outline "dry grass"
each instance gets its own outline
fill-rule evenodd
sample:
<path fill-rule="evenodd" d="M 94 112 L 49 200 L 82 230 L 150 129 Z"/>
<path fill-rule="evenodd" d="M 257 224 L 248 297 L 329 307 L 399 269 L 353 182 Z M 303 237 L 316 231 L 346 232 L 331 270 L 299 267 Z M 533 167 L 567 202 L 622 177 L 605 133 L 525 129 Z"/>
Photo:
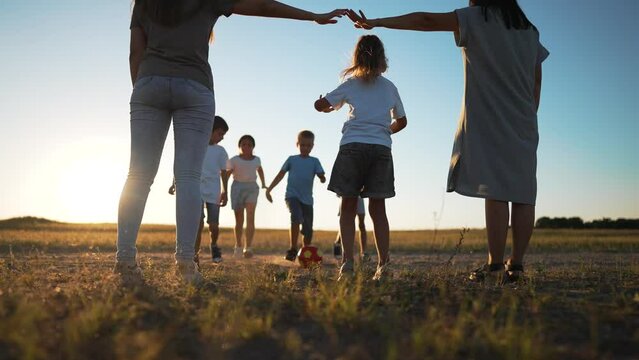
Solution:
<path fill-rule="evenodd" d="M 203 259 L 204 287 L 197 289 L 180 285 L 172 274 L 173 227 L 147 225 L 140 234 L 139 249 L 146 285 L 135 288 L 122 288 L 112 273 L 115 226 L 54 224 L 33 228 L 0 230 L 0 359 L 91 358 L 154 359 L 158 358 L 361 359 L 489 358 L 496 359 L 532 359 L 565 358 L 588 359 L 639 358 L 639 231 L 536 231 L 527 265 L 528 282 L 515 287 L 467 283 L 466 271 L 484 260 L 484 231 L 470 230 L 450 265 L 446 265 L 459 240 L 459 230 L 438 231 L 437 242 L 432 241 L 432 231 L 394 232 L 392 236 L 393 279 L 378 285 L 370 281 L 374 268 L 363 266 L 352 283 L 335 283 L 336 263 L 327 257 L 322 269 L 305 270 L 281 259 L 287 243 L 286 231 L 259 230 L 256 239 L 257 258 L 248 261 L 228 259 L 216 266 Z M 327 252 L 335 232 L 318 232 L 315 242 Z M 224 230 L 220 240 L 227 255 L 232 242 L 230 230 Z"/>

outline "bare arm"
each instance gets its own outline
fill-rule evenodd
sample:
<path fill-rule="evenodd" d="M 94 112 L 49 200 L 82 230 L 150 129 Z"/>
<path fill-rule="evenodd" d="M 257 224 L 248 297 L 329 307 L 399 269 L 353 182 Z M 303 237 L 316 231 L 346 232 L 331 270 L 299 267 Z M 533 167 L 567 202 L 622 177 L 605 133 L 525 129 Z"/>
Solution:
<path fill-rule="evenodd" d="M 535 84 L 534 93 L 536 108 L 536 110 L 538 110 L 540 103 L 540 98 L 542 82 L 542 65 L 538 64 L 536 68 L 535 75 Z"/>
<path fill-rule="evenodd" d="M 145 34 L 142 28 L 138 27 L 131 28 L 130 49 L 129 61 L 130 67 L 130 73 L 131 77 L 132 85 L 134 85 L 138 75 L 139 66 L 142 61 L 147 44 L 147 39 Z"/>
<path fill-rule="evenodd" d="M 391 133 L 394 134 L 400 131 L 406 127 L 407 125 L 407 119 L 406 117 L 402 117 L 393 121 L 390 126 Z"/>
<path fill-rule="evenodd" d="M 319 99 L 315 101 L 314 106 L 317 111 L 321 112 L 328 113 L 334 110 L 330 103 L 324 98 L 320 95 Z"/>
<path fill-rule="evenodd" d="M 266 190 L 266 196 L 268 201 L 272 203 L 273 202 L 271 194 L 270 194 L 273 189 L 283 178 L 286 172 L 284 171 L 280 171 L 272 181 L 271 183 Z"/>
<path fill-rule="evenodd" d="M 416 12 L 394 17 L 390 17 L 374 19 L 368 19 L 360 9 L 359 15 L 352 10 L 348 10 L 347 15 L 354 23 L 356 28 L 370 29 L 377 27 L 383 27 L 393 29 L 423 31 L 443 31 L 458 32 L 459 27 L 457 17 L 454 12 L 444 13 L 438 13 Z"/>
<path fill-rule="evenodd" d="M 297 8 L 272 0 L 238 0 L 233 7 L 233 13 L 241 15 L 266 17 L 283 18 L 299 20 L 314 21 L 319 24 L 331 24 L 336 23 L 335 17 L 340 17 L 346 13 L 346 9 L 336 9 L 328 13 L 320 14 L 314 13 Z"/>
<path fill-rule="evenodd" d="M 257 169 L 257 172 L 261 182 L 261 187 L 265 189 L 266 189 L 265 178 L 263 170 L 261 166 L 260 165 Z"/>
<path fill-rule="evenodd" d="M 325 183 L 326 180 L 325 175 L 324 173 L 320 173 L 322 174 L 317 174 L 318 178 L 319 178 L 321 183 Z"/>
<path fill-rule="evenodd" d="M 222 170 L 220 174 L 222 182 L 222 187 L 220 197 L 220 206 L 223 206 L 222 207 L 226 205 L 228 201 L 228 191 L 227 193 L 228 185 L 228 181 L 230 174 L 227 170 Z"/>

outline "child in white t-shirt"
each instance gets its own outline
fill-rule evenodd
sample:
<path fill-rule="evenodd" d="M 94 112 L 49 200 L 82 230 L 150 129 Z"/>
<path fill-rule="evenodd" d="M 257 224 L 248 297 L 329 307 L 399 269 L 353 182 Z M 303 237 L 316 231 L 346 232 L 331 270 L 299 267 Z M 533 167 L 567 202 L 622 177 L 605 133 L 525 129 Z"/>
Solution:
<path fill-rule="evenodd" d="M 385 209 L 385 199 L 394 196 L 394 174 L 391 150 L 391 135 L 403 129 L 407 123 L 403 105 L 396 87 L 393 83 L 381 75 L 388 69 L 383 43 L 376 35 L 364 35 L 359 39 L 353 54 L 352 65 L 343 71 L 343 76 L 348 78 L 334 90 L 315 102 L 315 109 L 322 112 L 329 112 L 340 109 L 345 103 L 349 105 L 348 119 L 343 126 L 339 152 L 334 164 L 328 188 L 343 198 L 340 219 L 340 230 L 344 252 L 338 280 L 353 274 L 353 253 L 355 229 L 355 218 L 358 196 L 369 197 L 369 210 L 374 226 L 378 256 L 378 264 L 373 280 L 379 280 L 386 276 L 389 257 L 389 227 Z"/>
<path fill-rule="evenodd" d="M 242 254 L 244 258 L 249 258 L 253 255 L 251 247 L 255 230 L 254 220 L 257 201 L 259 193 L 259 188 L 256 181 L 259 174 L 262 189 L 266 189 L 264 174 L 259 157 L 253 155 L 253 150 L 255 146 L 255 139 L 250 135 L 244 135 L 239 139 L 238 146 L 241 154 L 232 157 L 227 164 L 227 170 L 229 175 L 233 174 L 233 182 L 231 188 L 231 206 L 234 211 L 236 223 L 235 228 L 235 242 L 234 257 L 240 257 L 240 250 L 243 247 Z M 245 208 L 246 210 L 246 241 L 243 246 L 242 241 Z"/>

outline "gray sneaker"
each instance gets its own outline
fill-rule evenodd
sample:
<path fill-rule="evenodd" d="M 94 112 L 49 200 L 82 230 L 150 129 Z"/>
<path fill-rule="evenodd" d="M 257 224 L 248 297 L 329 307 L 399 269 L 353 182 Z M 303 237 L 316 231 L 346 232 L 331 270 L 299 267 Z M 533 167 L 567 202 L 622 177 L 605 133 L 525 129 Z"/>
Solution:
<path fill-rule="evenodd" d="M 343 281 L 347 281 L 353 278 L 354 276 L 354 268 L 353 263 L 349 261 L 350 262 L 345 262 L 341 265 L 337 281 L 339 282 Z"/>
<path fill-rule="evenodd" d="M 119 275 L 121 279 L 124 283 L 130 284 L 143 283 L 143 274 L 141 269 L 136 261 L 116 261 L 113 271 L 113 273 Z"/>
<path fill-rule="evenodd" d="M 193 285 L 198 287 L 203 281 L 203 277 L 194 261 L 176 261 L 176 274 L 184 283 Z"/>

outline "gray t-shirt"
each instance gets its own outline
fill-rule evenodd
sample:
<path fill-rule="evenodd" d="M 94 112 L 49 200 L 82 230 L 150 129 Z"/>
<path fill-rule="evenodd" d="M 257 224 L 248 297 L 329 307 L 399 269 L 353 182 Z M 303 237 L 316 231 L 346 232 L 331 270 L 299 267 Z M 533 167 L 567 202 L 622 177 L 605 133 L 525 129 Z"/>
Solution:
<path fill-rule="evenodd" d="M 174 27 L 167 27 L 153 22 L 141 11 L 139 6 L 134 6 L 130 28 L 141 27 L 147 36 L 147 46 L 144 57 L 139 69 L 137 78 L 155 75 L 159 76 L 180 77 L 194 80 L 213 90 L 213 79 L 211 69 L 208 62 L 209 36 L 219 16 L 231 16 L 234 0 L 183 0 L 186 19 Z"/>
<path fill-rule="evenodd" d="M 455 10 L 459 23 L 459 36 L 454 40 L 462 49 L 464 59 L 465 91 L 459 123 L 452 154 L 447 189 L 468 196 L 535 205 L 537 188 L 536 175 L 538 137 L 536 104 L 534 95 L 536 66 L 546 59 L 549 53 L 540 43 L 538 32 L 533 28 L 519 30 L 506 28 L 498 11 L 489 9 L 487 22 L 479 5 Z"/>

